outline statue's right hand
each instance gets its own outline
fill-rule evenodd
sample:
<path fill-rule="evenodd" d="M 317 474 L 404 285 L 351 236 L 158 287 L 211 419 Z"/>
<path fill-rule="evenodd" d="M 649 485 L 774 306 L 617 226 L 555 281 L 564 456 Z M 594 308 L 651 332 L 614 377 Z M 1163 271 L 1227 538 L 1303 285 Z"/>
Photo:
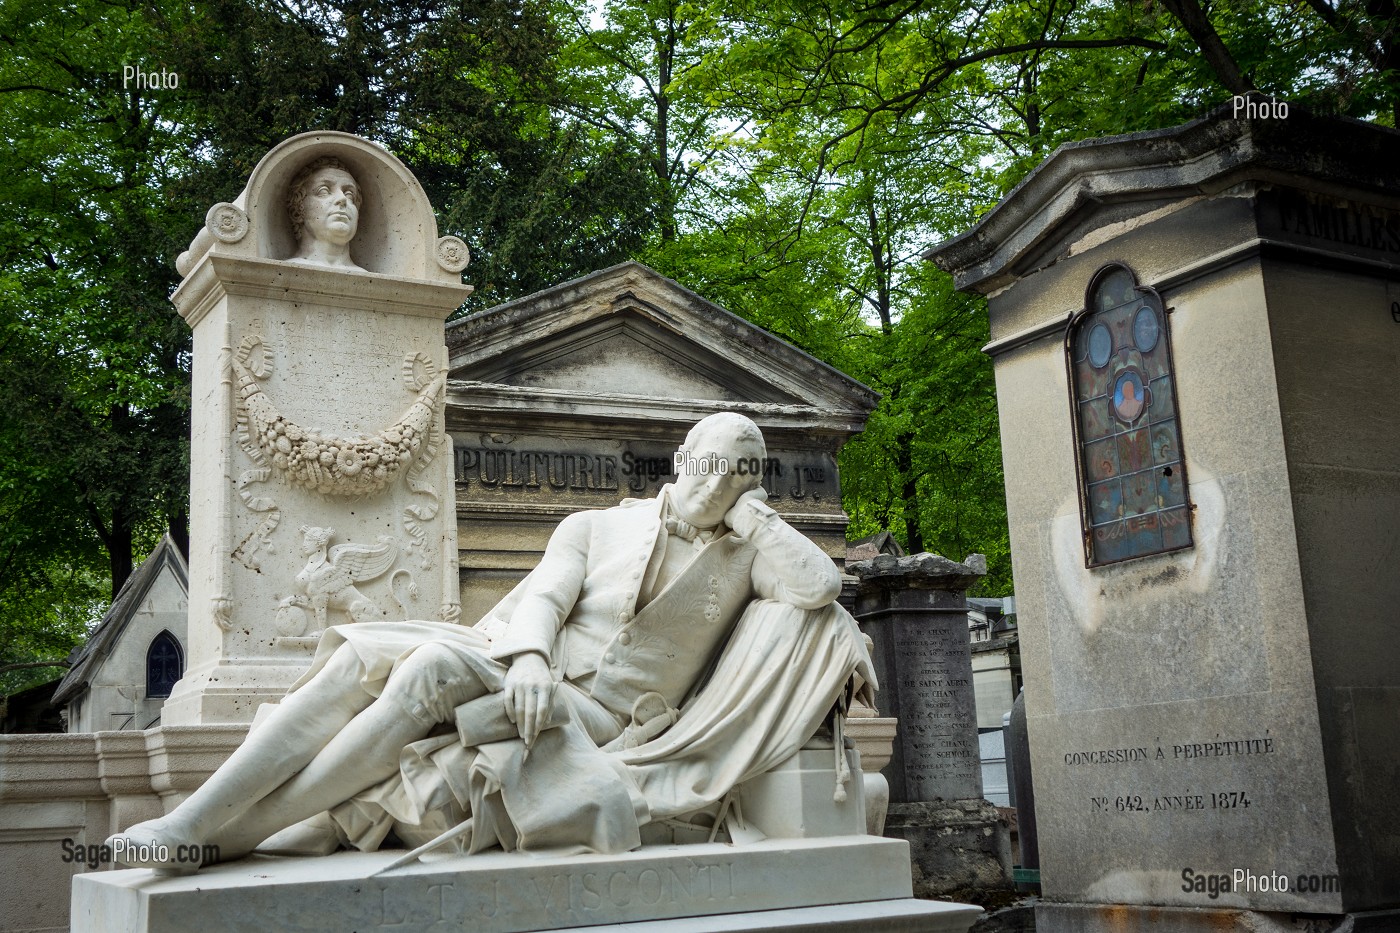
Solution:
<path fill-rule="evenodd" d="M 527 746 L 531 746 L 549 717 L 557 684 L 552 677 L 548 663 L 542 655 L 534 652 L 527 652 L 515 656 L 504 679 L 505 710 Z"/>

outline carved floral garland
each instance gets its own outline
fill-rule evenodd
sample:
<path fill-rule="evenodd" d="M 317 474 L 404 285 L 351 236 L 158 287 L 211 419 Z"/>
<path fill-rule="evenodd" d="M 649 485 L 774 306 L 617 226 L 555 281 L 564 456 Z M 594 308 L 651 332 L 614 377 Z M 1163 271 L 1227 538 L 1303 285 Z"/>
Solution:
<path fill-rule="evenodd" d="M 434 433 L 436 409 L 444 394 L 446 375 L 438 374 L 423 386 L 414 402 L 396 423 L 374 435 L 337 436 L 328 432 L 305 429 L 283 416 L 270 400 L 245 362 L 236 356 L 230 361 L 236 377 L 241 423 L 249 439 L 291 483 L 330 496 L 365 496 L 380 492 L 411 464 L 421 447 Z"/>

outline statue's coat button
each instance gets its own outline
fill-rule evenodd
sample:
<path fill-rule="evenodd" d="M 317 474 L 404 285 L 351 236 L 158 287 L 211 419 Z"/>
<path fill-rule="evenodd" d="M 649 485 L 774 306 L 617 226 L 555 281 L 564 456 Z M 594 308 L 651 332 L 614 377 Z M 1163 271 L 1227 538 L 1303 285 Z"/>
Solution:
<path fill-rule="evenodd" d="M 620 634 L 618 641 L 625 646 L 631 644 L 631 637 L 629 632 L 624 632 Z"/>

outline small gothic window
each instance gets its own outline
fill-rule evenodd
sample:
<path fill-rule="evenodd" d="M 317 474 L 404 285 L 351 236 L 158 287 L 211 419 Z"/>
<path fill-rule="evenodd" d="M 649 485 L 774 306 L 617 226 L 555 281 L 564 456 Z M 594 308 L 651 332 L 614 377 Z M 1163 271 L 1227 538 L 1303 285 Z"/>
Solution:
<path fill-rule="evenodd" d="M 1095 566 L 1188 547 L 1192 545 L 1189 498 L 1178 421 L 1169 328 L 1162 300 L 1154 289 L 1137 285 L 1135 276 L 1125 265 L 1114 263 L 1098 271 L 1088 286 L 1085 308 L 1071 319 L 1067 330 L 1066 346 L 1073 397 L 1087 566 Z"/>
<path fill-rule="evenodd" d="M 170 696 L 174 685 L 182 676 L 182 654 L 178 641 L 167 631 L 162 631 L 152 641 L 146 656 L 147 681 L 146 694 L 148 698 L 158 698 Z"/>

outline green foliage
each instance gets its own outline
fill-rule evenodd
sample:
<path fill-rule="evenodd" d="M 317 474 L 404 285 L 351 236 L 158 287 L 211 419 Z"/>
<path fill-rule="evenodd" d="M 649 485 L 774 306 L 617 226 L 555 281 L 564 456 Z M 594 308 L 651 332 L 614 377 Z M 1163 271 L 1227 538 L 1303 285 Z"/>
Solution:
<path fill-rule="evenodd" d="M 557 25 L 567 10 L 546 0 L 481 0 L 449 5 L 431 0 L 307 0 L 294 4 L 239 0 L 207 0 L 171 13 L 165 22 L 170 44 L 162 56 L 186 78 L 202 159 L 183 187 L 202 191 L 202 202 L 234 198 L 262 154 L 288 136 L 320 128 L 355 133 L 377 141 L 404 160 L 439 211 L 439 229 L 465 238 L 474 256 L 470 277 L 476 289 L 467 307 L 477 310 L 624 259 L 641 249 L 654 220 L 646 157 L 629 142 L 559 115 L 575 107 L 557 70 L 565 47 Z"/>
<path fill-rule="evenodd" d="M 32 589 L 10 589 L 0 603 L 0 671 L 11 665 L 42 662 L 63 662 L 74 647 L 81 643 L 102 616 L 111 600 L 109 580 L 93 572 L 54 564 Z M 56 664 L 48 667 L 28 667 L 0 672 L 0 696 L 6 696 L 60 678 L 66 667 Z"/>
<path fill-rule="evenodd" d="M 186 5 L 167 0 L 10 0 L 0 7 L 0 201 L 0 606 L 0 665 L 63 654 L 163 530 L 183 534 L 187 476 L 188 333 L 167 302 L 176 277 L 170 262 L 199 228 L 209 203 L 234 198 L 259 158 L 288 135 L 320 128 L 362 133 L 399 155 L 424 184 L 444 232 L 464 236 L 473 250 L 471 310 L 483 308 L 629 258 L 639 258 L 882 392 L 881 406 L 841 460 L 852 535 L 890 528 L 912 548 L 989 555 L 988 594 L 1006 593 L 1011 583 L 994 398 L 984 310 L 918 257 L 921 249 L 967 228 L 1059 144 L 1093 136 L 1174 125 L 1223 103 L 1237 84 L 1391 126 L 1400 110 L 1400 20 L 1394 0 L 1236 0 L 1204 6 L 1197 0 L 899 0 L 626 0 L 592 5 L 562 0 L 204 0 Z M 144 90 L 122 81 L 125 65 L 178 73 L 178 90 Z"/>
<path fill-rule="evenodd" d="M 1169 126 L 1200 116 L 1228 99 L 1233 82 L 1358 117 L 1392 121 L 1400 100 L 1395 84 L 1395 5 L 1283 5 L 1244 0 L 1205 10 L 1194 0 L 1147 3 L 1011 0 L 973 5 L 943 0 L 872 4 L 847 0 L 727 0 L 691 14 L 703 39 L 724 44 L 678 80 L 680 94 L 704 99 L 739 131 L 725 136 L 721 180 L 680 215 L 704 217 L 676 243 L 653 247 L 651 262 L 878 389 L 884 396 L 865 433 L 842 453 L 843 487 L 853 535 L 891 529 L 912 549 L 930 548 L 956 558 L 978 549 L 990 558 L 986 593 L 1008 592 L 1011 576 L 991 366 L 979 352 L 987 337 L 982 306 L 954 293 L 949 279 L 918 260 L 918 250 L 963 231 L 1061 143 L 1102 135 Z"/>
<path fill-rule="evenodd" d="M 193 206 L 179 198 L 177 180 L 188 164 L 179 103 L 122 86 L 122 65 L 148 59 L 157 35 L 146 12 L 97 2 L 75 2 L 58 9 L 47 3 L 18 0 L 0 10 L 0 31 L 9 53 L 0 63 L 0 131 L 8 143 L 0 152 L 0 179 L 6 211 L 0 223 L 0 509 L 0 656 L 7 661 L 62 657 L 84 631 L 99 599 L 130 574 L 134 551 L 153 543 L 166 525 L 183 530 L 187 504 L 186 412 L 188 405 L 188 333 L 165 298 L 176 280 L 166 261 Z"/>
<path fill-rule="evenodd" d="M 442 211 L 441 227 L 465 237 L 476 252 L 474 301 L 482 307 L 621 260 L 641 248 L 652 225 L 647 164 L 624 143 L 553 115 L 560 92 L 552 62 L 561 45 L 551 24 L 559 10 L 536 0 L 494 0 L 450 6 L 434 2 L 210 0 L 201 3 L 77 1 L 57 7 L 38 0 L 16 0 L 0 9 L 0 129 L 8 144 L 0 154 L 0 257 L 0 516 L 0 657 L 16 661 L 67 653 L 100 593 L 88 584 L 105 576 L 114 592 L 167 526 L 179 541 L 186 534 L 189 334 L 167 299 L 177 280 L 172 261 L 199 229 L 210 202 L 233 199 L 265 150 L 290 135 L 319 127 L 361 133 L 402 155 Z M 178 88 L 147 89 L 123 73 L 124 66 L 178 74 Z"/>
<path fill-rule="evenodd" d="M 863 380 L 884 395 L 867 431 L 848 444 L 841 457 L 843 493 L 851 522 L 849 536 L 858 537 L 889 529 L 907 543 L 915 529 L 924 549 L 960 560 L 974 552 L 986 554 L 989 572 L 977 592 L 996 596 L 1011 592 L 1011 572 L 998 421 L 991 362 L 980 350 L 988 338 L 985 302 L 953 292 L 949 278 L 927 267 L 910 272 L 923 280 L 908 286 L 919 292 L 890 334 L 873 335 Z M 910 496 L 905 484 L 912 481 L 916 495 Z"/>

